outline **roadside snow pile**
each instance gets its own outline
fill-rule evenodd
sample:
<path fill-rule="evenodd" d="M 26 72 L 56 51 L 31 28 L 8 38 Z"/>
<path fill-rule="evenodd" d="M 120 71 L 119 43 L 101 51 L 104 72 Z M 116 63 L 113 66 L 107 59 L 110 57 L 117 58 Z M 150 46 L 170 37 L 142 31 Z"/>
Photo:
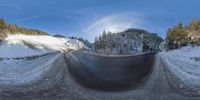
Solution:
<path fill-rule="evenodd" d="M 164 68 L 166 71 L 167 76 L 169 80 L 169 84 L 177 91 L 181 90 L 180 92 L 184 93 L 182 94 L 195 95 L 199 95 L 200 97 L 200 62 L 197 62 L 191 58 L 200 57 L 200 48 L 199 46 L 195 47 L 191 47 L 187 46 L 180 49 L 175 50 L 167 52 L 160 53 L 162 61 L 163 61 Z"/>
<path fill-rule="evenodd" d="M 5 96 L 9 97 L 14 96 L 48 96 L 57 94 L 60 90 L 60 86 L 62 86 L 62 79 L 65 74 L 66 68 L 64 57 L 64 54 L 52 53 L 50 53 L 50 54 L 30 60 L 25 60 L 21 59 L 16 61 L 14 60 L 11 62 L 0 62 L 0 74 L 1 72 L 0 79 L 0 97 Z"/>
<path fill-rule="evenodd" d="M 67 38 L 58 38 L 50 36 L 39 36 L 21 35 L 9 35 L 5 40 L 1 42 L 0 47 L 0 58 L 6 58 L 19 57 L 23 57 L 35 55 L 40 55 L 46 53 L 51 52 L 62 51 L 60 52 L 71 50 L 76 50 L 81 48 L 84 47 L 84 44 L 81 42 L 80 41 Z"/>

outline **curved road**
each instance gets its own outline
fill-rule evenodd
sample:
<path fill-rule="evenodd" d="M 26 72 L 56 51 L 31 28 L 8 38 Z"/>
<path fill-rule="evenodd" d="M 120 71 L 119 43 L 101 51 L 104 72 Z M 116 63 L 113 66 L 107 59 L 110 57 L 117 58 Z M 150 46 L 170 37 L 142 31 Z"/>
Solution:
<path fill-rule="evenodd" d="M 97 89 L 106 90 L 115 90 L 129 87 L 133 86 L 137 83 L 145 78 L 151 71 L 153 65 L 154 59 L 156 53 L 149 53 L 141 55 L 132 56 L 124 57 L 109 57 L 99 56 L 88 54 L 83 53 L 76 51 L 77 52 L 72 52 L 68 57 L 69 69 L 72 74 L 77 81 L 85 86 Z"/>

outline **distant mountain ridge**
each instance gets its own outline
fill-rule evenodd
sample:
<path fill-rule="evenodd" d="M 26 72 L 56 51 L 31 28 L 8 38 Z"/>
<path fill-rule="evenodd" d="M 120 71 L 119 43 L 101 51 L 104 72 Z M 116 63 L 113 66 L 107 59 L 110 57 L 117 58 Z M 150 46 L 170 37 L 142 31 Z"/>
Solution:
<path fill-rule="evenodd" d="M 95 39 L 95 41 L 93 49 L 96 53 L 110 55 L 126 54 L 130 54 L 143 52 L 150 51 L 157 51 L 159 50 L 159 46 L 162 41 L 163 43 L 163 39 L 160 37 L 156 35 L 158 34 L 148 32 L 148 31 L 140 29 L 129 29 L 122 32 L 116 33 L 106 32 L 104 31 L 102 35 L 99 37 Z"/>

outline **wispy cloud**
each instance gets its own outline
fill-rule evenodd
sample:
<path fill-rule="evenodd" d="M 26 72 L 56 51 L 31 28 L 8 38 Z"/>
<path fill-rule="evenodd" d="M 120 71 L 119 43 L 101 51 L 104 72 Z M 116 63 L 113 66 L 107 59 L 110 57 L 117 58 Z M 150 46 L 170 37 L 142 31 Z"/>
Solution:
<path fill-rule="evenodd" d="M 44 15 L 34 15 L 36 16 L 25 17 L 27 18 L 20 19 L 15 22 L 20 23 L 30 20 L 43 16 Z"/>
<path fill-rule="evenodd" d="M 124 13 L 120 13 L 118 14 L 114 14 L 106 16 L 100 19 L 98 19 L 83 30 L 83 32 L 88 34 L 88 35 L 94 39 L 94 37 L 100 35 L 104 30 L 107 31 L 114 32 L 114 33 L 123 31 L 130 28 L 140 28 L 144 27 L 141 25 L 144 23 L 142 19 L 143 19 L 142 16 L 141 16 L 137 14 Z"/>

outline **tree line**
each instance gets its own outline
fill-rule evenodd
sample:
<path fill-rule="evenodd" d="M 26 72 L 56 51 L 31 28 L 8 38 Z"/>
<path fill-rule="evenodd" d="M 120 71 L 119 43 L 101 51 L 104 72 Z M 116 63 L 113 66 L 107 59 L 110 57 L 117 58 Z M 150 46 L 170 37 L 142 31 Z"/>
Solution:
<path fill-rule="evenodd" d="M 7 35 L 8 34 L 17 34 L 17 33 L 29 35 L 48 35 L 48 33 L 47 32 L 39 31 L 41 30 L 31 29 L 20 27 L 15 24 L 7 24 L 4 19 L 0 18 L 0 40 L 4 39 Z"/>
<path fill-rule="evenodd" d="M 78 40 L 85 44 L 87 47 L 92 48 L 93 44 L 91 43 L 86 39 L 84 39 L 80 37 L 70 36 L 72 37 L 68 37 L 66 38 L 74 39 Z"/>
<path fill-rule="evenodd" d="M 166 40 L 168 49 L 174 49 L 179 48 L 183 46 L 190 45 L 199 45 L 200 43 L 200 20 L 192 20 L 190 24 L 189 25 L 185 25 L 180 22 L 179 24 L 173 27 L 168 29 L 167 33 L 167 37 Z"/>
<path fill-rule="evenodd" d="M 156 35 L 158 34 L 148 32 L 144 30 L 140 29 L 129 29 L 122 32 L 116 33 L 115 34 L 110 32 L 103 31 L 103 33 L 99 36 L 95 38 L 95 40 L 94 44 L 93 49 L 96 53 L 105 54 L 131 54 L 141 52 L 154 51 L 158 51 L 159 49 L 159 44 L 164 40 L 158 36 Z"/>

